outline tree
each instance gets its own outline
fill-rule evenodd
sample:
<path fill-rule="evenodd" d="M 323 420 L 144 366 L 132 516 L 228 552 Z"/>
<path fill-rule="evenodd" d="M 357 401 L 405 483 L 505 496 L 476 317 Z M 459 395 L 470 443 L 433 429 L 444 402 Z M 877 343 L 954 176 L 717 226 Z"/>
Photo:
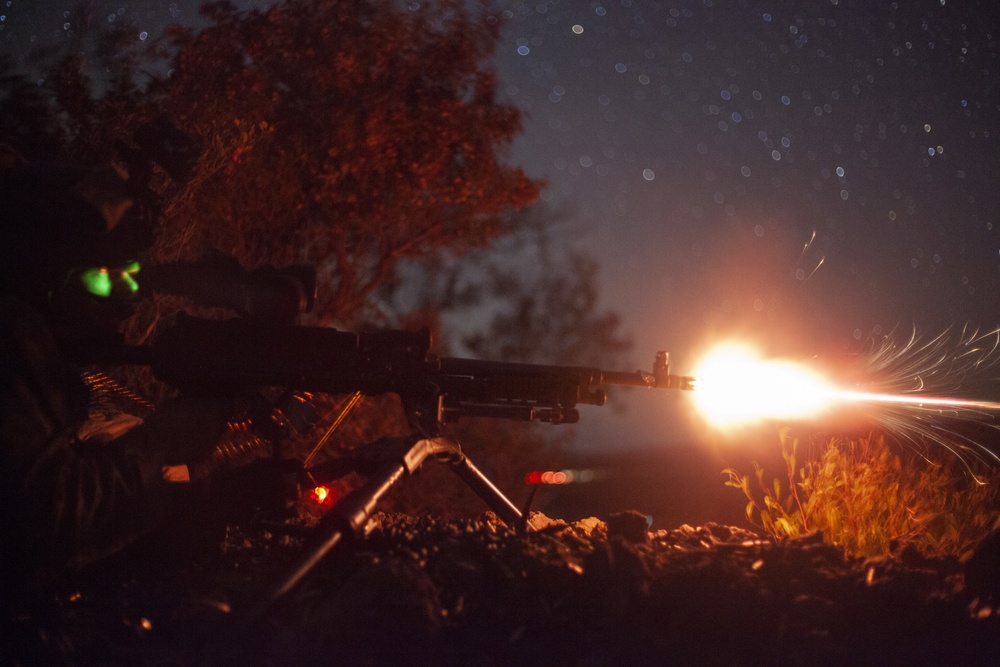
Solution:
<path fill-rule="evenodd" d="M 498 39 L 496 28 L 448 4 L 425 3 L 417 10 L 397 8 L 396 3 L 311 1 L 281 3 L 265 11 L 241 14 L 225 3 L 205 7 L 213 25 L 201 31 L 172 30 L 168 43 L 176 52 L 169 77 L 157 81 L 152 90 L 163 114 L 204 139 L 210 147 L 186 197 L 169 210 L 161 254 L 179 256 L 212 244 L 251 263 L 304 261 L 318 265 L 329 289 L 319 308 L 325 321 L 348 318 L 360 311 L 372 290 L 391 276 L 399 260 L 445 246 L 457 252 L 484 245 L 504 232 L 503 212 L 531 204 L 539 188 L 519 170 L 502 165 L 497 155 L 521 130 L 518 110 L 494 101 L 495 77 L 482 66 Z"/>
<path fill-rule="evenodd" d="M 164 62 L 145 91 L 134 85 L 141 77 L 135 60 L 122 55 L 122 49 L 107 48 L 98 53 L 114 74 L 96 98 L 86 65 L 76 53 L 61 59 L 48 78 L 52 93 L 51 121 L 61 124 L 69 154 L 81 161 L 110 159 L 112 144 L 143 124 L 163 117 L 200 140 L 205 149 L 189 182 L 167 199 L 155 259 L 192 258 L 211 246 L 237 257 L 246 265 L 304 262 L 316 265 L 323 279 L 317 322 L 350 321 L 362 311 L 372 290 L 391 277 L 399 261 L 445 247 L 457 252 L 485 245 L 505 232 L 505 212 L 532 204 L 540 187 L 520 170 L 501 163 L 503 150 L 521 129 L 518 109 L 495 101 L 495 75 L 484 66 L 497 40 L 498 26 L 464 9 L 461 3 L 423 3 L 415 9 L 384 0 L 293 0 L 243 14 L 226 2 L 203 6 L 209 25 L 202 29 L 174 27 L 152 49 Z"/>
<path fill-rule="evenodd" d="M 616 368 L 631 348 L 631 340 L 622 330 L 621 317 L 614 311 L 600 311 L 597 261 L 576 247 L 560 226 L 567 213 L 539 204 L 511 215 L 510 234 L 488 246 L 457 257 L 445 250 L 406 264 L 399 279 L 383 285 L 377 298 L 393 326 L 416 322 L 449 331 L 449 353 L 510 362 L 579 365 Z"/>

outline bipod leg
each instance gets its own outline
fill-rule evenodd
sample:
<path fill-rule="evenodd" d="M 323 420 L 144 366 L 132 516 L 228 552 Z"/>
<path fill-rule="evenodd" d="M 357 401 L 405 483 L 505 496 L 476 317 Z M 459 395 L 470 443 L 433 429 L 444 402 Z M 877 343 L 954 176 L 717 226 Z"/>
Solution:
<path fill-rule="evenodd" d="M 370 470 L 365 484 L 342 499 L 324 516 L 314 530 L 315 534 L 320 535 L 320 540 L 295 568 L 271 593 L 265 604 L 269 605 L 287 593 L 346 536 L 356 534 L 364 528 L 380 501 L 391 488 L 406 475 L 414 473 L 428 456 L 440 450 L 435 440 L 410 438 L 384 438 L 356 451 L 358 467 Z"/>
<path fill-rule="evenodd" d="M 323 559 L 345 536 L 359 532 L 365 525 L 381 499 L 407 472 L 406 466 L 401 462 L 391 462 L 383 465 L 374 473 L 362 487 L 349 494 L 325 515 L 316 528 L 316 532 L 322 536 L 320 540 L 295 568 L 270 594 L 267 603 L 269 605 L 287 593 Z"/>
<path fill-rule="evenodd" d="M 406 475 L 414 472 L 435 449 L 429 440 L 409 438 L 385 438 L 360 449 L 364 451 L 357 461 L 357 466 L 367 471 L 367 480 L 363 486 L 350 493 L 327 512 L 316 527 L 309 532 L 318 537 L 307 553 L 286 577 L 257 602 L 233 620 L 216 650 L 238 649 L 252 628 L 278 600 L 290 591 L 345 538 L 361 531 L 375 510 L 378 503 L 393 486 Z"/>
<path fill-rule="evenodd" d="M 454 443 L 455 455 L 446 460 L 453 472 L 464 482 L 508 525 L 519 530 L 527 528 L 528 524 L 526 516 L 480 471 L 468 457 L 461 452 L 457 443 Z"/>

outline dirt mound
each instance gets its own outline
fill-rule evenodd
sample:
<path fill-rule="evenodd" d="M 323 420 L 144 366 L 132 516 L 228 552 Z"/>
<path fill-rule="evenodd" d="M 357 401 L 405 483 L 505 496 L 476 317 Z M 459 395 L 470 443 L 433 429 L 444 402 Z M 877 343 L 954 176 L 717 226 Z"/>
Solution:
<path fill-rule="evenodd" d="M 248 625 L 246 614 L 304 553 L 304 540 L 232 525 L 180 548 L 165 535 L 59 585 L 33 609 L 12 614 L 5 630 L 14 661 L 83 664 L 452 664 L 498 665 L 569 664 L 999 664 L 1000 623 L 987 593 L 968 589 L 964 566 L 954 559 L 929 559 L 912 550 L 874 560 L 850 559 L 816 535 L 777 545 L 741 528 L 712 524 L 649 532 L 643 515 L 628 512 L 569 523 L 534 513 L 532 534 L 514 532 L 491 514 L 459 522 L 378 512 L 364 536 L 343 545 L 293 590 Z"/>

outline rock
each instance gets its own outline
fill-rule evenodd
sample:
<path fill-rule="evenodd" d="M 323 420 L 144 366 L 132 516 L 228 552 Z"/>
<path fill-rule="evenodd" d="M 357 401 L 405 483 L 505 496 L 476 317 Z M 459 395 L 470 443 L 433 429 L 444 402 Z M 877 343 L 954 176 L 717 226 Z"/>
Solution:
<path fill-rule="evenodd" d="M 590 536 L 596 531 L 607 530 L 606 523 L 595 517 L 588 517 L 572 523 L 572 526 L 576 531 L 586 536 Z"/>
<path fill-rule="evenodd" d="M 611 514 L 608 518 L 607 523 L 608 534 L 609 538 L 619 537 L 632 543 L 645 543 L 648 539 L 648 523 L 645 515 L 635 510 L 628 511 Z"/>

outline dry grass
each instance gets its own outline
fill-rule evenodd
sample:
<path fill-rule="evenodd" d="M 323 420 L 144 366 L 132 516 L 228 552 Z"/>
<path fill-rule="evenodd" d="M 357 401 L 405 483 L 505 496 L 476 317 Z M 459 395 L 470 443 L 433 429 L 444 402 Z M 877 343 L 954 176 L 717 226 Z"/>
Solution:
<path fill-rule="evenodd" d="M 976 470 L 954 457 L 935 461 L 911 451 L 898 452 L 880 434 L 851 439 L 835 437 L 819 447 L 816 457 L 800 465 L 797 460 L 798 440 L 782 433 L 781 444 L 786 480 L 773 479 L 768 485 L 763 468 L 756 464 L 753 478 L 730 468 L 722 472 L 729 477 L 725 485 L 740 489 L 747 499 L 746 513 L 749 521 L 778 539 L 793 537 L 812 531 L 821 531 L 826 541 L 842 548 L 847 555 L 866 557 L 886 554 L 910 544 L 929 555 L 966 557 L 981 539 L 987 535 L 1000 517 L 1000 471 L 988 469 Z"/>

